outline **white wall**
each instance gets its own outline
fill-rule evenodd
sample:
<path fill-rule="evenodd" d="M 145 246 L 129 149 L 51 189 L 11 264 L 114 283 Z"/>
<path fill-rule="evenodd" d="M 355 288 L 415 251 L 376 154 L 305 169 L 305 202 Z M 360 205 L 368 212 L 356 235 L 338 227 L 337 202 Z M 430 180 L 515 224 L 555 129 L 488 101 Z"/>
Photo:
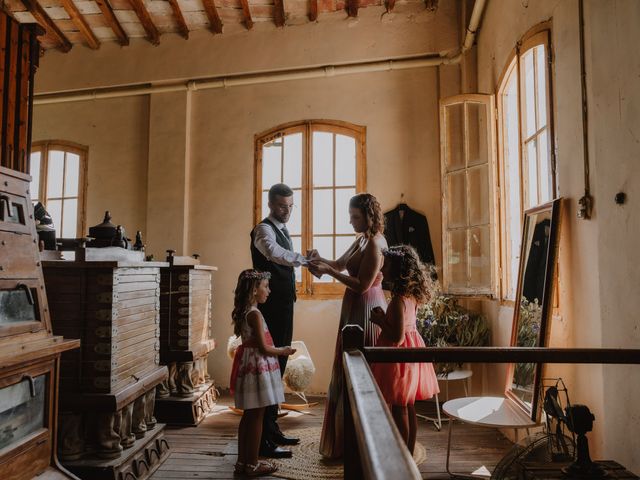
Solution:
<path fill-rule="evenodd" d="M 551 19 L 554 60 L 553 80 L 558 194 L 567 199 L 560 246 L 560 316 L 553 319 L 550 346 L 609 347 L 639 347 L 640 325 L 636 312 L 640 304 L 636 291 L 640 281 L 637 265 L 640 259 L 635 240 L 640 232 L 640 217 L 631 213 L 638 202 L 640 164 L 637 159 L 640 127 L 640 94 L 639 90 L 640 54 L 629 45 L 637 45 L 640 38 L 637 22 L 640 17 L 640 4 L 633 1 L 585 0 L 587 82 L 589 107 L 589 136 L 591 183 L 595 206 L 592 221 L 579 220 L 576 216 L 577 201 L 583 194 L 584 182 L 579 50 L 578 0 L 543 0 L 524 3 L 507 0 L 492 0 L 488 5 L 478 43 L 478 79 L 480 92 L 495 93 L 498 79 L 518 39 L 537 23 Z M 640 471 L 639 445 L 637 433 L 640 422 L 636 398 L 640 393 L 640 371 L 639 367 L 587 365 L 549 367 L 550 375 L 561 375 L 568 381 L 572 403 L 586 403 L 596 415 L 595 430 L 589 435 L 593 458 L 615 459 L 636 472 Z M 494 325 L 502 331 L 510 324 L 510 309 L 492 305 Z M 613 199 L 616 191 L 626 191 L 630 199 L 625 206 L 615 206 Z"/>

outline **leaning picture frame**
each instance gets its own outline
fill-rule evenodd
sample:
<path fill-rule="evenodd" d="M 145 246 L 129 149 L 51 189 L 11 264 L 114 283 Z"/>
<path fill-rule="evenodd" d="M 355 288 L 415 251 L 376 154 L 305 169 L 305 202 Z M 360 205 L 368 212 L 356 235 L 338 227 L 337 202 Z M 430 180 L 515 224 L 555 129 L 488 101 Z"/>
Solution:
<path fill-rule="evenodd" d="M 553 294 L 560 230 L 562 198 L 558 199 L 524 211 L 521 250 L 510 347 L 547 347 L 551 323 Z M 544 364 L 521 363 L 508 365 L 505 389 L 505 396 L 526 412 L 533 421 L 538 421 L 540 417 L 539 385 L 543 376 Z"/>

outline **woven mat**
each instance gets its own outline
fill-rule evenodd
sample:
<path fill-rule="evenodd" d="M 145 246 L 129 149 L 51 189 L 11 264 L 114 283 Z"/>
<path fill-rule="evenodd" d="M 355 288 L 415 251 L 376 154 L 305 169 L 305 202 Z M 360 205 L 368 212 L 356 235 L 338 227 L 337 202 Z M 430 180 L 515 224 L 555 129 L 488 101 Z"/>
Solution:
<path fill-rule="evenodd" d="M 293 459 L 277 460 L 278 470 L 273 476 L 292 480 L 343 479 L 343 465 L 342 460 L 326 460 L 319 454 L 319 442 L 321 431 L 319 426 L 295 430 L 287 430 L 287 435 L 300 438 L 300 444 L 290 447 L 293 453 Z M 414 459 L 418 466 L 426 460 L 426 450 L 422 444 L 416 443 L 414 454 Z"/>

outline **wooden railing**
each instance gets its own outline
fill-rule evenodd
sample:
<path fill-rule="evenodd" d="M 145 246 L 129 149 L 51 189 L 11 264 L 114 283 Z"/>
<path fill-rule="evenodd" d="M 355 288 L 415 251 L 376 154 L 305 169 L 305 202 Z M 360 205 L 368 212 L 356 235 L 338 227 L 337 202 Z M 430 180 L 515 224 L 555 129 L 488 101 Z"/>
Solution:
<path fill-rule="evenodd" d="M 410 349 L 382 347 L 364 347 L 364 333 L 361 327 L 347 324 L 342 331 L 343 364 L 346 395 L 343 396 L 345 454 L 344 479 L 388 480 L 393 479 L 418 479 L 422 478 L 392 419 L 391 415 L 368 365 L 372 362 L 448 362 L 481 363 L 562 363 L 583 364 L 588 363 L 611 364 L 640 364 L 640 349 L 568 348 L 461 347 L 425 348 Z"/>

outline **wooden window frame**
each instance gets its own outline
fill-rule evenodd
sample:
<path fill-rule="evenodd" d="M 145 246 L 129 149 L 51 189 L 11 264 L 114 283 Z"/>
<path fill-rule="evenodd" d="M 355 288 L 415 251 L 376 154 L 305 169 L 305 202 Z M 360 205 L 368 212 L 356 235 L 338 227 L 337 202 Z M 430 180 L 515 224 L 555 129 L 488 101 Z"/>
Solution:
<path fill-rule="evenodd" d="M 477 94 L 460 94 L 440 100 L 439 107 L 440 123 L 441 191 L 443 276 L 442 280 L 443 291 L 452 296 L 468 298 L 493 298 L 497 295 L 498 273 L 497 260 L 498 256 L 497 211 L 497 201 L 494 184 L 496 158 L 495 115 L 495 100 L 493 95 Z M 464 134 L 463 156 L 467 161 L 469 132 L 468 125 L 467 104 L 479 104 L 485 106 L 487 110 L 487 175 L 489 222 L 489 259 L 490 283 L 489 287 L 476 287 L 472 286 L 460 287 L 451 285 L 450 273 L 448 264 L 449 252 L 448 233 L 453 229 L 449 228 L 447 198 L 449 194 L 447 184 L 448 176 L 452 173 L 463 171 L 467 172 L 481 165 L 465 165 L 453 171 L 447 171 L 446 159 L 447 151 L 446 112 L 446 107 L 455 104 L 463 104 Z M 468 276 L 470 274 L 471 262 L 467 261 Z M 469 199 L 469 185 L 467 181 L 466 198 Z M 469 239 L 467 235 L 467 253 L 469 261 Z M 470 230 L 474 226 L 468 225 L 463 229 Z M 469 215 L 469 208 L 464 214 Z"/>
<path fill-rule="evenodd" d="M 526 100 L 524 90 L 524 79 L 521 73 L 522 57 L 533 48 L 544 45 L 546 54 L 546 98 L 547 124 L 544 128 L 547 132 L 551 179 L 551 199 L 557 198 L 558 194 L 556 176 L 556 142 L 554 124 L 555 113 L 553 91 L 553 75 L 554 67 L 551 22 L 547 21 L 534 26 L 519 40 L 512 51 L 497 83 L 495 100 L 496 104 L 497 140 L 497 168 L 496 177 L 499 183 L 497 190 L 500 220 L 500 238 L 499 296 L 501 304 L 508 306 L 515 306 L 515 299 L 506 297 L 510 280 L 509 230 L 506 224 L 506 202 L 508 197 L 506 191 L 508 181 L 505 175 L 506 166 L 505 143 L 505 118 L 502 100 L 511 75 L 516 75 L 518 98 L 518 141 L 520 205 L 520 225 L 522 222 L 529 196 L 527 171 L 525 169 L 525 144 L 533 138 L 538 138 L 541 132 L 537 128 L 535 133 L 525 138 L 523 119 L 525 114 Z M 534 99 L 536 123 L 538 119 L 538 78 L 534 73 Z M 557 297 L 553 303 L 558 306 Z M 535 152 L 538 156 L 539 148 Z M 539 160 L 535 163 L 539 167 Z M 557 272 L 555 281 L 557 284 Z"/>
<path fill-rule="evenodd" d="M 265 189 L 262 183 L 262 146 L 276 139 L 295 133 L 303 133 L 302 146 L 303 150 L 301 191 L 302 199 L 301 222 L 301 237 L 302 253 L 313 248 L 313 189 L 333 189 L 335 201 L 335 167 L 333 171 L 334 179 L 332 187 L 313 187 L 312 171 L 313 163 L 313 151 L 311 139 L 313 132 L 324 132 L 345 135 L 354 138 L 356 145 L 356 182 L 355 187 L 356 193 L 366 191 L 366 127 L 342 121 L 330 120 L 307 120 L 283 124 L 256 135 L 254 139 L 255 150 L 254 205 L 254 225 L 262 221 L 262 194 Z M 345 286 L 338 282 L 328 283 L 313 282 L 313 278 L 309 271 L 303 268 L 301 272 L 301 281 L 296 284 L 298 299 L 334 299 L 339 298 L 344 294 Z M 335 216 L 334 214 L 334 233 L 315 236 L 330 236 L 334 238 L 341 236 L 350 236 L 354 234 L 335 234 Z M 342 252 L 335 252 L 336 256 Z M 335 150 L 333 158 L 335 163 Z M 337 188 L 350 188 L 341 186 Z"/>
<path fill-rule="evenodd" d="M 49 151 L 56 150 L 75 154 L 79 156 L 79 164 L 78 193 L 77 197 L 64 197 L 64 183 L 63 186 L 63 197 L 53 199 L 77 198 L 78 202 L 76 237 L 83 237 L 86 227 L 86 201 L 87 179 L 88 157 L 88 147 L 71 142 L 60 140 L 49 140 L 45 141 L 32 142 L 31 153 L 40 152 L 40 169 L 39 190 L 37 198 L 46 206 L 47 195 L 48 157 Z M 56 225 L 57 236 L 61 237 L 62 229 L 62 225 Z M 65 177 L 63 171 L 63 183 Z"/>

